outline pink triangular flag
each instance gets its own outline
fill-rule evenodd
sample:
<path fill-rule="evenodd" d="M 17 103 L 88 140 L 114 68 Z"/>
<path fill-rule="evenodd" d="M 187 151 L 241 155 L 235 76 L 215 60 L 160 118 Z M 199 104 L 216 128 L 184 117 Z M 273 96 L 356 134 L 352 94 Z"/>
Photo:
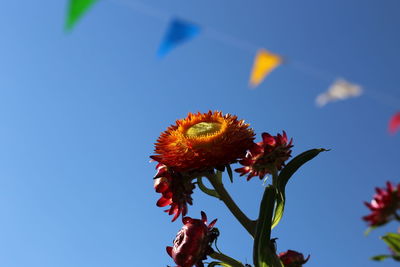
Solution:
<path fill-rule="evenodd" d="M 399 130 L 400 126 L 400 112 L 397 112 L 397 113 L 393 115 L 389 122 L 389 127 L 388 129 L 391 134 L 394 134 Z"/>

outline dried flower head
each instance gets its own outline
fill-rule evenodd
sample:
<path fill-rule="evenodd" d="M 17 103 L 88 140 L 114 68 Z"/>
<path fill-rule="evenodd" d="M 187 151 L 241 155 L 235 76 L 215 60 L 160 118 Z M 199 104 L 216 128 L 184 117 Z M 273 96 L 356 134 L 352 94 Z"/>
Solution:
<path fill-rule="evenodd" d="M 237 117 L 229 114 L 224 115 L 220 112 L 214 112 L 210 111 L 207 113 L 189 113 L 185 119 L 177 120 L 175 125 L 170 126 L 167 130 L 160 135 L 155 146 L 155 154 L 151 158 L 179 172 L 196 171 L 201 171 L 216 168 L 222 168 L 226 165 L 236 162 L 238 158 L 244 157 L 247 151 L 253 143 L 254 137 L 253 130 L 242 120 L 238 120 Z"/>

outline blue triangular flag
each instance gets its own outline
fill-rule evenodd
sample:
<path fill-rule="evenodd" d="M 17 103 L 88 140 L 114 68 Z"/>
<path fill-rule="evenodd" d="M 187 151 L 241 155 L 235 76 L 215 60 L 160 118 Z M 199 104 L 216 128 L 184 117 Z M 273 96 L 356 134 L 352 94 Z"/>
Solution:
<path fill-rule="evenodd" d="M 170 24 L 162 42 L 156 55 L 161 58 L 168 54 L 172 50 L 178 45 L 190 40 L 197 36 L 200 32 L 200 28 L 198 25 L 179 19 L 173 19 Z"/>

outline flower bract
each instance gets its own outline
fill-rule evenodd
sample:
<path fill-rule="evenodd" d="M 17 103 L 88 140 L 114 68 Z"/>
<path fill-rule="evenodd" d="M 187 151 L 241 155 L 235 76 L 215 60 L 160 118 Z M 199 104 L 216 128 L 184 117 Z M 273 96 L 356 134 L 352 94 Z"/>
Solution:
<path fill-rule="evenodd" d="M 183 220 L 184 225 L 177 234 L 173 242 L 173 247 L 169 246 L 166 248 L 167 252 L 174 261 L 180 267 L 191 267 L 195 265 L 197 267 L 204 267 L 202 260 L 206 259 L 207 256 L 213 252 L 211 245 L 215 238 L 216 238 L 214 228 L 213 228 L 216 222 L 216 219 L 212 221 L 208 226 L 207 223 L 207 217 L 205 213 L 201 212 L 202 219 L 193 219 L 189 217 L 184 217 Z"/>
<path fill-rule="evenodd" d="M 277 136 L 273 136 L 267 133 L 262 133 L 262 141 L 257 143 L 253 143 L 253 144 L 243 159 L 238 162 L 244 166 L 235 170 L 236 172 L 240 173 L 240 176 L 247 175 L 247 180 L 250 180 L 252 177 L 259 176 L 260 179 L 264 179 L 265 175 L 273 173 L 276 170 L 281 170 L 284 165 L 285 165 L 285 161 L 289 159 L 291 155 L 292 139 L 289 142 L 285 132 L 283 130 L 283 134 L 278 134 Z"/>
<path fill-rule="evenodd" d="M 309 255 L 306 259 L 303 254 L 293 250 L 288 250 L 288 251 L 280 253 L 279 256 L 280 259 L 285 267 L 300 267 L 308 261 L 310 257 Z"/>
<path fill-rule="evenodd" d="M 366 202 L 365 201 L 365 205 L 371 210 L 371 214 L 363 217 L 363 221 L 364 220 L 371 226 L 378 226 L 383 225 L 390 221 L 394 219 L 400 219 L 396 213 L 400 206 L 400 184 L 396 186 L 392 185 L 392 183 L 388 182 L 385 184 L 387 185 L 386 189 L 384 188 L 376 188 L 376 193 L 370 203 Z"/>
<path fill-rule="evenodd" d="M 199 171 L 216 168 L 222 168 L 226 165 L 236 162 L 238 158 L 244 157 L 247 151 L 253 143 L 254 137 L 254 131 L 242 120 L 238 120 L 237 117 L 229 114 L 223 115 L 222 112 L 214 112 L 210 111 L 207 113 L 189 113 L 185 119 L 177 120 L 175 125 L 170 126 L 167 130 L 160 135 L 155 146 L 155 154 L 151 158 L 177 171 L 183 172 L 192 171 Z"/>

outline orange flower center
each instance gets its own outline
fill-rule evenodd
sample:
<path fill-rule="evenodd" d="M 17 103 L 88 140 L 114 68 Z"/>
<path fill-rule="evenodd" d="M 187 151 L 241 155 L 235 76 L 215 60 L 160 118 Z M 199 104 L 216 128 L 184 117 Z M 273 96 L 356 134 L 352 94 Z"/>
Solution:
<path fill-rule="evenodd" d="M 186 136 L 191 137 L 201 137 L 213 135 L 218 132 L 219 132 L 222 126 L 222 124 L 217 122 L 201 122 L 196 124 L 195 124 L 189 128 L 186 132 Z"/>

